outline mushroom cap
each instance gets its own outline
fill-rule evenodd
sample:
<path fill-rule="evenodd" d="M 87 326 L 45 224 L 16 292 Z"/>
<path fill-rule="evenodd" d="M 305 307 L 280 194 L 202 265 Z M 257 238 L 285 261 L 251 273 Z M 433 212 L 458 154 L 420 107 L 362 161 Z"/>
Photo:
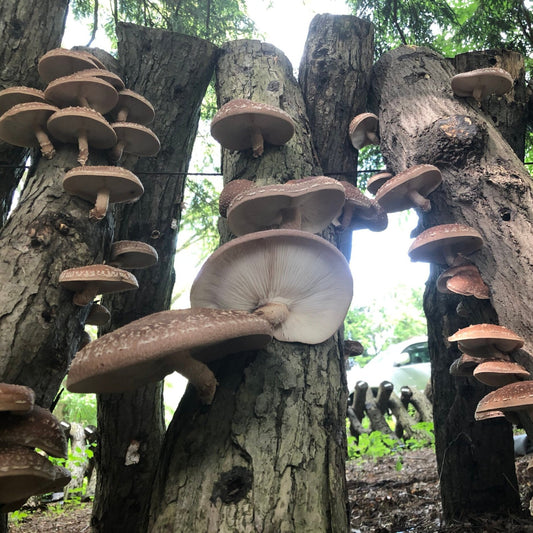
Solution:
<path fill-rule="evenodd" d="M 160 151 L 160 143 L 158 138 L 152 130 L 140 124 L 129 122 L 116 122 L 111 124 L 117 136 L 117 142 L 124 142 L 123 152 L 141 156 L 154 156 Z"/>
<path fill-rule="evenodd" d="M 158 259 L 158 254 L 155 248 L 144 242 L 138 241 L 124 240 L 114 242 L 111 247 L 110 258 L 110 264 L 126 269 L 138 269 L 147 268 L 157 263 Z"/>
<path fill-rule="evenodd" d="M 481 99 L 491 94 L 502 95 L 509 91 L 513 85 L 513 80 L 510 74 L 503 69 L 495 67 L 487 68 L 478 69 L 458 74 L 452 77 L 451 84 L 452 90 L 456 96 L 463 97 L 472 97 L 477 87 L 481 92 Z"/>
<path fill-rule="evenodd" d="M 81 70 L 88 69 L 97 68 L 97 64 L 95 63 L 91 54 L 69 50 L 62 48 L 56 48 L 46 53 L 39 59 L 38 66 L 38 71 L 41 78 L 45 83 L 49 83 L 54 79 L 72 74 Z"/>
<path fill-rule="evenodd" d="M 458 342 L 459 350 L 475 355 L 480 355 L 493 347 L 499 351 L 505 353 L 510 353 L 524 345 L 524 339 L 512 331 L 503 326 L 492 324 L 475 324 L 459 330 L 447 339 L 450 342 Z"/>
<path fill-rule="evenodd" d="M 47 127 L 52 135 L 59 140 L 66 143 L 77 143 L 80 132 L 86 131 L 88 141 L 90 145 L 97 149 L 107 149 L 113 147 L 116 143 L 116 134 L 111 126 L 100 113 L 90 108 L 76 106 L 57 110 L 48 120 Z"/>
<path fill-rule="evenodd" d="M 442 177 L 439 169 L 433 165 L 425 164 L 421 164 L 412 167 L 404 171 L 397 174 L 382 185 L 376 193 L 375 198 L 387 212 L 396 212 L 405 210 L 416 206 L 413 201 L 409 196 L 410 191 L 415 191 L 422 196 L 426 197 L 442 183 Z"/>
<path fill-rule="evenodd" d="M 473 376 L 482 383 L 494 387 L 500 387 L 508 384 L 527 379 L 530 377 L 529 372 L 521 365 L 515 362 L 498 360 L 488 360 L 477 365 L 473 372 Z"/>
<path fill-rule="evenodd" d="M 155 112 L 151 103 L 143 96 L 129 89 L 124 89 L 119 92 L 119 98 L 115 110 L 115 114 L 122 110 L 127 110 L 127 121 L 145 125 L 149 124 L 154 120 Z"/>
<path fill-rule="evenodd" d="M 13 86 L 0 91 L 0 116 L 15 105 L 23 103 L 36 102 L 46 103 L 44 92 L 38 89 L 21 86 Z"/>
<path fill-rule="evenodd" d="M 529 380 L 525 381 L 517 381 L 496 389 L 485 396 L 479 401 L 476 411 L 476 418 L 480 414 L 488 411 L 499 410 L 505 413 L 508 411 L 515 411 L 526 410 L 533 406 L 533 381 Z"/>
<path fill-rule="evenodd" d="M 49 486 L 54 482 L 59 473 L 57 467 L 45 457 L 26 446 L 0 446 L 0 503 L 7 503 L 16 502 L 37 494 L 41 494 L 47 491 Z"/>
<path fill-rule="evenodd" d="M 46 129 L 48 118 L 60 109 L 50 104 L 36 101 L 29 102 L 17 104 L 4 113 L 0 118 L 0 139 L 10 144 L 21 147 L 39 147 L 39 142 L 35 133 L 37 129 Z"/>
<path fill-rule="evenodd" d="M 247 190 L 254 185 L 251 181 L 244 179 L 235 179 L 226 184 L 221 193 L 219 197 L 219 212 L 222 217 L 227 217 L 227 211 L 232 200 L 239 194 Z"/>
<path fill-rule="evenodd" d="M 371 132 L 377 136 L 378 124 L 379 123 L 378 118 L 375 114 L 369 113 L 362 113 L 353 118 L 349 126 L 349 134 L 352 145 L 358 150 L 368 145 L 375 144 L 375 142 L 367 135 Z"/>
<path fill-rule="evenodd" d="M 84 56 L 94 63 L 95 64 L 97 69 L 101 69 L 105 70 L 107 68 L 103 62 L 95 55 L 88 52 L 88 51 L 81 49 L 77 49 L 79 50 L 72 50 Z M 77 48 L 79 47 L 73 47 L 73 49 Z"/>
<path fill-rule="evenodd" d="M 441 264 L 447 264 L 446 257 L 446 249 L 450 250 L 453 255 L 462 254 L 467 255 L 481 248 L 483 244 L 483 239 L 477 230 L 468 226 L 460 224 L 444 224 L 429 228 L 418 235 L 409 248 L 408 253 L 412 261 L 422 261 Z"/>
<path fill-rule="evenodd" d="M 110 71 L 105 69 L 105 66 L 100 68 L 95 68 L 83 70 L 76 73 L 79 76 L 93 77 L 101 79 L 112 85 L 117 91 L 123 90 L 125 86 L 123 80 L 119 76 L 114 73 Z M 118 95 L 117 97 L 117 103 L 118 101 Z"/>
<path fill-rule="evenodd" d="M 91 325 L 102 326 L 108 323 L 111 317 L 109 310 L 104 306 L 98 303 L 93 302 L 90 309 L 89 313 L 85 321 L 85 325 Z"/>
<path fill-rule="evenodd" d="M 8 411 L 16 413 L 25 413 L 30 411 L 34 408 L 35 395 L 34 391 L 30 388 L 26 386 L 4 383 L 0 383 L 0 412 Z"/>
<path fill-rule="evenodd" d="M 343 185 L 336 180 L 323 176 L 292 180 L 282 184 L 277 184 L 251 187 L 235 196 L 227 211 L 228 224 L 232 232 L 238 236 L 257 231 L 279 227 L 282 222 L 284 210 L 299 208 L 301 215 L 301 230 L 316 233 L 322 231 L 341 211 L 344 203 L 345 193 Z"/>
<path fill-rule="evenodd" d="M 33 409 L 24 415 L 16 415 L 8 413 L 0 413 L 0 445 L 18 445 L 33 448 L 39 448 L 48 454 L 54 457 L 58 457 L 67 458 L 67 440 L 58 420 L 50 411 L 39 406 L 35 405 Z"/>
<path fill-rule="evenodd" d="M 96 264 L 86 266 L 76 267 L 62 271 L 59 277 L 59 284 L 64 288 L 76 292 L 82 291 L 86 285 L 90 283 L 98 286 L 98 294 L 105 294 L 136 289 L 138 288 L 138 283 L 135 277 L 130 272 L 107 265 Z"/>
<path fill-rule="evenodd" d="M 359 188 L 347 181 L 340 181 L 345 190 L 345 200 L 343 216 L 343 226 L 349 230 L 368 229 L 372 231 L 382 231 L 386 229 L 388 225 L 388 217 L 386 212 L 375 199 L 369 198 L 362 193 Z M 350 213 L 350 220 L 345 222 L 344 218 L 349 209 Z"/>
<path fill-rule="evenodd" d="M 329 338 L 342 324 L 352 299 L 353 283 L 348 263 L 338 249 L 322 238 L 303 231 L 277 229 L 248 234 L 228 242 L 220 247 L 207 259 L 193 283 L 190 294 L 192 307 L 202 307 L 224 309 L 235 309 L 251 312 L 269 303 L 285 304 L 288 309 L 288 318 L 274 330 L 274 337 L 280 341 L 314 344 L 322 342 Z"/>
<path fill-rule="evenodd" d="M 131 172 L 124 168 L 112 166 L 81 166 L 72 168 L 64 175 L 63 182 L 64 189 L 71 194 L 78 196 L 90 202 L 95 202 L 99 191 L 103 189 L 109 190 L 109 202 L 113 203 L 134 202 L 143 194 L 144 190 L 143 186 L 139 179 Z"/>
<path fill-rule="evenodd" d="M 91 77 L 84 74 L 77 74 L 77 73 L 52 80 L 45 90 L 45 97 L 51 102 L 61 107 L 76 106 L 82 105 L 81 100 L 86 99 L 89 107 L 103 114 L 108 112 L 115 107 L 118 100 L 118 93 L 114 86 L 99 77 Z"/>
<path fill-rule="evenodd" d="M 160 380 L 175 370 L 174 361 L 182 355 L 189 354 L 200 361 L 208 362 L 232 353 L 263 348 L 272 338 L 270 324 L 263 318 L 245 312 L 210 309 L 182 309 L 159 312 L 143 317 L 100 337 L 89 344 L 76 354 L 68 374 L 67 389 L 73 392 L 89 392 L 102 393 L 121 392 Z"/>
<path fill-rule="evenodd" d="M 264 141 L 272 145 L 280 146 L 286 143 L 293 137 L 295 128 L 293 120 L 288 113 L 274 106 L 246 99 L 234 99 L 222 106 L 214 116 L 211 123 L 211 135 L 225 148 L 238 151 L 245 150 L 252 147 L 251 137 L 250 135 L 252 127 L 256 127 L 260 129 Z"/>
<path fill-rule="evenodd" d="M 381 186 L 393 177 L 393 174 L 386 172 L 381 172 L 383 173 L 378 173 L 370 177 L 367 181 L 366 188 L 371 194 L 375 195 Z"/>
<path fill-rule="evenodd" d="M 473 296 L 479 299 L 489 299 L 489 288 L 483 281 L 477 267 L 473 264 L 466 264 L 453 267 L 451 267 L 442 272 L 438 278 L 436 284 L 438 292 L 445 293 L 454 293 L 466 296 Z"/>

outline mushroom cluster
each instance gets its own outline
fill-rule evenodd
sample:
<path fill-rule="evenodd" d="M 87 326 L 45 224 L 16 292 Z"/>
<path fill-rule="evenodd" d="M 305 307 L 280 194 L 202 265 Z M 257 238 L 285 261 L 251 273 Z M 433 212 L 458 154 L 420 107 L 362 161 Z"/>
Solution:
<path fill-rule="evenodd" d="M 10 512 L 21 507 L 30 496 L 58 490 L 70 482 L 70 471 L 49 461 L 46 455 L 67 459 L 67 440 L 58 420 L 47 410 L 34 404 L 35 396 L 33 390 L 25 386 L 0 383 L 0 512 Z"/>

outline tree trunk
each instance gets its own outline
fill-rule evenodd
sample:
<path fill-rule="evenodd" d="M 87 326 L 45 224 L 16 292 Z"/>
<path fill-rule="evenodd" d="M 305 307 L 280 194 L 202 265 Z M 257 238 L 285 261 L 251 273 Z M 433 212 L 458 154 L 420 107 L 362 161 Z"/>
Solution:
<path fill-rule="evenodd" d="M 161 141 L 162 149 L 157 158 L 143 158 L 135 162 L 127 158 L 124 163 L 141 177 L 146 191 L 136 204 L 119 206 L 114 240 L 136 240 L 146 242 L 156 248 L 159 258 L 158 264 L 145 270 L 134 270 L 139 282 L 139 290 L 134 294 L 123 293 L 106 297 L 104 303 L 111 310 L 112 320 L 102 331 L 110 331 L 146 315 L 169 308 L 174 284 L 174 259 L 185 180 L 183 173 L 187 171 L 198 124 L 202 99 L 213 73 L 217 50 L 211 43 L 194 37 L 128 24 L 119 24 L 117 28 L 119 61 L 127 87 L 141 94 L 151 102 L 157 113 L 152 127 Z M 151 487 L 164 434 L 163 381 L 123 394 L 98 395 L 98 425 L 101 436 L 98 471 L 106 474 L 99 476 L 92 520 L 93 530 L 101 532 L 144 532 Z"/>
<path fill-rule="evenodd" d="M 15 86 L 24 86 L 43 88 L 43 83 L 39 78 L 37 70 L 38 59 L 49 50 L 59 46 L 63 35 L 69 0 L 44 0 L 37 2 L 20 2 L 20 0 L 1 0 L 0 5 L 0 35 L 2 35 L 2 47 L 0 47 L 0 90 Z M 13 193 L 25 170 L 13 167 L 24 165 L 30 150 L 10 145 L 0 141 L 0 227 L 5 223 L 11 204 Z"/>
<path fill-rule="evenodd" d="M 346 391 L 340 386 L 343 363 L 335 336 L 321 344 L 312 346 L 274 341 L 263 351 L 229 357 L 213 365 L 219 384 L 212 406 L 206 407 L 199 404 L 194 392 L 189 389 L 181 403 L 167 432 L 151 506 L 150 531 L 262 532 L 347 531 L 344 477 Z M 225 181 L 237 177 L 272 183 L 321 173 L 312 145 L 301 92 L 292 75 L 292 68 L 285 56 L 273 46 L 255 41 L 243 40 L 225 44 L 217 68 L 217 92 L 220 106 L 233 98 L 247 98 L 280 106 L 296 120 L 296 134 L 284 147 L 267 147 L 262 158 L 252 159 L 250 151 L 234 154 L 224 151 L 223 164 Z"/>
<path fill-rule="evenodd" d="M 459 54 L 451 60 L 458 73 L 481 68 L 497 67 L 506 70 L 512 77 L 514 84 L 510 92 L 500 97 L 493 95 L 481 103 L 481 109 L 493 122 L 496 127 L 520 159 L 524 161 L 526 129 L 527 125 L 527 96 L 526 91 L 524 57 L 520 53 L 509 50 L 485 50 Z"/>
<path fill-rule="evenodd" d="M 348 133 L 350 121 L 357 115 L 365 111 L 373 61 L 373 26 L 368 22 L 352 16 L 321 14 L 314 17 L 311 23 L 299 71 L 299 81 L 303 93 L 316 151 L 322 168 L 326 175 L 357 185 L 357 152 L 352 145 Z M 337 238 L 338 247 L 349 261 L 351 253 L 352 232 L 340 232 Z"/>
<path fill-rule="evenodd" d="M 432 378 L 437 457 L 441 478 L 441 490 L 444 514 L 448 518 L 470 513 L 506 513 L 518 510 L 519 506 L 510 424 L 501 421 L 475 422 L 473 414 L 479 400 L 488 389 L 468 378 L 453 378 L 448 371 L 450 363 L 459 355 L 457 347 L 447 342 L 447 337 L 463 326 L 481 322 L 499 322 L 527 339 L 522 354 L 532 353 L 533 346 L 530 333 L 533 329 L 533 279 L 530 272 L 533 259 L 532 227 L 533 198 L 530 178 L 518 158 L 491 123 L 485 119 L 473 99 L 453 98 L 449 81 L 456 71 L 441 57 L 425 48 L 402 47 L 383 56 L 375 66 L 374 92 L 380 119 L 381 149 L 386 160 L 396 173 L 421 162 L 439 166 L 444 182 L 431 196 L 432 210 L 421 217 L 421 229 L 444 223 L 463 223 L 475 228 L 482 234 L 485 243 L 483 249 L 471 256 L 491 290 L 490 302 L 436 292 L 435 281 L 443 267 L 433 264 L 425 295 L 425 309 L 428 320 L 429 345 L 432 362 Z M 462 305 L 461 317 L 455 311 L 460 301 Z"/>

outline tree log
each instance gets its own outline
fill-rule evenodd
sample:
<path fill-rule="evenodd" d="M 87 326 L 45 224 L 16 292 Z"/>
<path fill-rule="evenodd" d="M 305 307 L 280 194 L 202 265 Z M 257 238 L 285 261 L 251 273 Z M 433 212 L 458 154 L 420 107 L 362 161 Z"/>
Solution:
<path fill-rule="evenodd" d="M 416 420 L 410 415 L 398 396 L 394 393 L 392 393 L 389 399 L 389 407 L 396 421 L 395 435 L 399 438 L 406 440 L 411 438 L 415 438 L 419 440 L 423 440 L 427 437 L 426 433 L 415 429 L 412 427 L 416 424 Z"/>
<path fill-rule="evenodd" d="M 370 420 L 370 423 L 372 431 L 379 431 L 382 433 L 387 434 L 395 438 L 396 436 L 386 421 L 376 402 L 372 389 L 369 387 L 366 392 L 365 411 Z"/>
<path fill-rule="evenodd" d="M 364 428 L 361 422 L 357 417 L 352 407 L 348 407 L 346 416 L 349 420 L 350 424 L 350 434 L 354 437 L 358 438 L 361 434 L 368 434 L 372 431 L 367 428 Z"/>
<path fill-rule="evenodd" d="M 174 259 L 185 181 L 184 174 L 170 175 L 168 169 L 182 174 L 187 171 L 198 124 L 202 99 L 213 73 L 217 49 L 206 41 L 190 36 L 128 24 L 117 25 L 118 46 L 120 69 L 128 87 L 147 98 L 156 109 L 156 119 L 151 125 L 160 140 L 162 148 L 157 158 L 126 158 L 122 164 L 137 173 L 144 183 L 145 193 L 134 205 L 117 206 L 115 240 L 130 240 L 147 242 L 158 251 L 158 264 L 147 269 L 133 271 L 139 280 L 139 289 L 135 294 L 125 293 L 105 297 L 104 302 L 111 312 L 111 321 L 100 332 L 111 331 L 143 316 L 169 308 L 175 279 Z M 98 470 L 106 475 L 99 476 L 92 518 L 92 530 L 100 532 L 145 532 L 151 487 L 164 435 L 163 381 L 123 394 L 98 395 L 98 425 L 101 436 Z M 125 460 L 132 447 L 137 447 L 138 460 Z"/>
<path fill-rule="evenodd" d="M 422 422 L 433 422 L 433 408 L 432 404 L 424 393 L 418 390 L 414 390 L 410 401 L 416 410 L 418 420 Z"/>
<path fill-rule="evenodd" d="M 318 345 L 291 344 L 274 341 L 263 351 L 230 357 L 212 365 L 220 385 L 211 406 L 203 408 L 190 388 L 181 403 L 167 432 L 153 496 L 149 529 L 152 533 L 172 530 L 221 532 L 284 531 L 347 531 L 344 478 L 346 391 L 339 387 L 343 362 L 338 349 L 338 340 L 335 336 Z M 220 106 L 233 98 L 249 98 L 281 107 L 294 118 L 297 127 L 294 137 L 283 147 L 266 146 L 262 157 L 253 159 L 251 150 L 234 154 L 223 151 L 224 180 L 235 178 L 254 179 L 260 183 L 274 183 L 321 173 L 312 145 L 301 91 L 292 75 L 292 67 L 283 53 L 270 45 L 256 41 L 242 40 L 225 44 L 217 68 L 217 94 Z"/>
<path fill-rule="evenodd" d="M 358 419 L 361 420 L 363 419 L 367 392 L 369 388 L 367 383 L 363 381 L 358 381 L 355 386 L 353 402 L 353 406 L 354 412 Z"/>
<path fill-rule="evenodd" d="M 437 456 L 440 473 L 444 515 L 449 518 L 469 513 L 506 513 L 518 510 L 519 504 L 510 425 L 501 421 L 475 423 L 473 415 L 478 401 L 489 390 L 479 384 L 450 376 L 447 368 L 459 354 L 458 349 L 447 341 L 448 336 L 471 323 L 498 322 L 526 338 L 524 351 L 531 353 L 533 346 L 530 333 L 533 329 L 533 278 L 530 273 L 533 260 L 532 226 L 533 198 L 530 178 L 520 161 L 492 124 L 486 120 L 473 99 L 453 98 L 449 81 L 455 73 L 454 68 L 439 55 L 424 48 L 403 47 L 381 56 L 374 70 L 373 92 L 380 121 L 381 148 L 385 159 L 396 173 L 421 162 L 437 165 L 443 174 L 443 183 L 431 196 L 432 210 L 421 217 L 420 229 L 451 222 L 466 224 L 480 231 L 485 243 L 482 249 L 471 256 L 490 288 L 490 301 L 437 293 L 434 283 L 443 266 L 432 265 L 424 301 L 429 330 Z M 455 314 L 461 300 L 468 320 Z"/>

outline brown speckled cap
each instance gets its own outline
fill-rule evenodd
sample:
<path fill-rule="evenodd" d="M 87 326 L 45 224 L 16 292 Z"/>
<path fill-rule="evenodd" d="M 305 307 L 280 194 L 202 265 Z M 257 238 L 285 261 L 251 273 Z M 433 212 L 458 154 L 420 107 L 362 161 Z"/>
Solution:
<path fill-rule="evenodd" d="M 496 67 L 491 68 L 486 68 L 478 69 L 458 74 L 452 77 L 451 84 L 452 89 L 455 95 L 461 97 L 473 97 L 478 101 L 492 94 L 502 95 L 509 91 L 513 85 L 513 80 L 510 74 L 503 69 Z"/>
<path fill-rule="evenodd" d="M 375 144 L 375 145 L 379 144 L 378 129 L 378 118 L 375 114 L 369 113 L 362 113 L 353 118 L 349 126 L 349 134 L 352 145 L 358 150 L 368 145 Z"/>
<path fill-rule="evenodd" d="M 151 103 L 143 96 L 129 89 L 124 89 L 119 92 L 119 97 L 118 102 L 114 111 L 117 117 L 117 121 L 126 121 L 133 122 L 144 125 L 150 124 L 154 120 L 155 112 Z"/>
<path fill-rule="evenodd" d="M 381 186 L 393 177 L 393 174 L 386 172 L 382 172 L 384 173 L 379 173 L 372 176 L 367 180 L 366 188 L 371 194 L 375 195 Z"/>
<path fill-rule="evenodd" d="M 227 217 L 227 211 L 232 200 L 239 194 L 245 191 L 255 184 L 251 181 L 243 179 L 237 179 L 231 181 L 227 184 L 226 184 L 221 193 L 219 199 L 219 212 L 222 217 Z"/>
<path fill-rule="evenodd" d="M 524 345 L 524 339 L 506 327 L 498 325 L 485 323 L 472 325 L 461 329 L 447 339 L 450 342 L 457 342 L 461 351 L 475 355 L 481 354 L 488 351 L 492 348 L 504 353 L 510 353 L 520 348 Z"/>
<path fill-rule="evenodd" d="M 46 53 L 39 59 L 38 68 L 39 75 L 44 82 L 48 83 L 57 78 L 75 73 L 80 70 L 87 69 L 97 68 L 97 64 L 93 60 L 91 55 L 87 53 L 74 51 L 62 48 L 56 48 Z"/>
<path fill-rule="evenodd" d="M 437 279 L 437 291 L 444 293 L 454 293 L 466 296 L 473 296 L 479 299 L 489 299 L 489 288 L 484 282 L 477 267 L 472 264 L 466 264 L 446 269 Z"/>
<path fill-rule="evenodd" d="M 38 89 L 22 86 L 13 86 L 0 91 L 0 116 L 15 105 L 23 103 L 36 102 L 47 103 L 44 94 L 44 92 Z"/>
<path fill-rule="evenodd" d="M 34 408 L 35 395 L 34 391 L 29 387 L 20 385 L 4 383 L 0 383 L 0 411 L 7 411 L 19 413 L 25 413 Z"/>
<path fill-rule="evenodd" d="M 341 228 L 352 231 L 362 229 L 368 229 L 372 231 L 382 231 L 386 229 L 388 225 L 388 217 L 386 212 L 375 199 L 368 198 L 354 185 L 346 181 L 339 182 L 344 186 L 345 192 L 345 202 L 341 218 Z"/>
<path fill-rule="evenodd" d="M 518 381 L 499 388 L 489 393 L 479 401 L 476 411 L 476 415 L 489 411 L 499 410 L 505 413 L 507 411 L 514 411 L 529 410 L 533 405 L 533 381 L 529 380 L 527 381 Z"/>
<path fill-rule="evenodd" d="M 111 125 L 117 136 L 117 143 L 111 152 L 111 158 L 114 162 L 119 161 L 124 153 L 128 153 L 139 156 L 154 156 L 160 151 L 160 141 L 154 132 L 147 127 L 140 124 L 129 122 L 116 122 Z"/>
<path fill-rule="evenodd" d="M 488 360 L 479 364 L 473 371 L 473 376 L 482 383 L 492 387 L 500 387 L 508 384 L 527 379 L 530 377 L 529 372 L 521 365 L 515 362 L 498 360 Z"/>
<path fill-rule="evenodd" d="M 114 242 L 111 247 L 110 258 L 110 265 L 126 269 L 141 269 L 150 267 L 156 264 L 158 260 L 158 253 L 153 247 L 146 243 L 139 241 L 123 240 Z"/>

